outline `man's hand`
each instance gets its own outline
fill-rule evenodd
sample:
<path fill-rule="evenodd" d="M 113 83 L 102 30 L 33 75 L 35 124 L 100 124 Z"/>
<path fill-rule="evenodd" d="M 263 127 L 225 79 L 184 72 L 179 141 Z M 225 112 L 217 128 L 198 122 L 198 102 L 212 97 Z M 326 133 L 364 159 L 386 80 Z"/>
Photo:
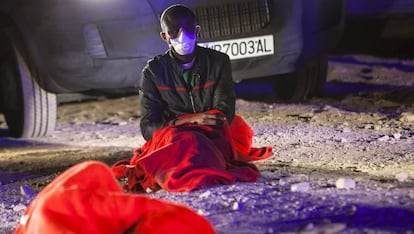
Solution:
<path fill-rule="evenodd" d="M 187 123 L 199 124 L 217 126 L 222 126 L 224 122 L 226 119 L 224 115 L 220 114 L 200 113 L 198 113 L 185 118 L 176 119 L 175 124 L 176 125 Z"/>

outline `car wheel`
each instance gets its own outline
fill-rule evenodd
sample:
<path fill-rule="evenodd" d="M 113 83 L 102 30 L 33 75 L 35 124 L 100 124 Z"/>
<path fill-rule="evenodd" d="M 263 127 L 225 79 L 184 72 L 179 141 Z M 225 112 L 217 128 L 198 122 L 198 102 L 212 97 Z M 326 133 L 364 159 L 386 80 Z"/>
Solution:
<path fill-rule="evenodd" d="M 56 100 L 56 95 L 48 92 L 41 88 L 36 80 L 36 73 L 33 68 L 29 65 L 28 60 L 24 55 L 21 49 L 17 48 L 17 43 L 12 43 L 14 38 L 4 33 L 0 35 L 0 91 L 0 95 L 3 105 L 2 109 L 8 128 L 9 135 L 13 137 L 23 138 L 43 136 L 48 134 L 54 131 L 56 122 L 56 111 L 57 107 Z"/>
<path fill-rule="evenodd" d="M 276 98 L 280 100 L 287 101 L 295 102 L 302 101 L 315 96 L 322 96 L 324 87 L 327 77 L 328 61 L 325 56 L 321 58 L 316 60 L 312 63 L 303 69 L 299 71 L 287 74 L 277 76 L 272 82 L 276 93 Z"/>

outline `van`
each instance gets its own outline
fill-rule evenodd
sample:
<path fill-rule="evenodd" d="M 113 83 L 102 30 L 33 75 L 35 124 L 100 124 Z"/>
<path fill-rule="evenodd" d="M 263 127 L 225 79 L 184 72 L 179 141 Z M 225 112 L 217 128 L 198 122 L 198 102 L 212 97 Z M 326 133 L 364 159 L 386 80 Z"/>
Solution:
<path fill-rule="evenodd" d="M 200 1 L 196 0 L 166 1 L 150 0 L 146 1 L 130 0 L 38 0 L 34 1 L 18 0 L 2 0 L 0 6 L 0 110 L 4 115 L 8 128 L 9 135 L 15 137 L 33 137 L 42 136 L 52 132 L 56 123 L 56 94 L 92 92 L 106 92 L 136 89 L 139 83 L 140 72 L 148 60 L 158 54 L 164 53 L 168 49 L 166 44 L 159 37 L 160 28 L 159 21 L 160 15 L 164 9 L 173 4 L 183 4 L 194 10 L 198 18 L 202 31 L 199 37 L 199 44 L 227 53 L 231 59 L 234 82 L 238 82 L 249 79 L 265 77 L 273 81 L 281 98 L 289 100 L 302 100 L 321 93 L 326 78 L 328 53 L 338 42 L 342 34 L 344 21 L 344 0 L 218 0 Z"/>

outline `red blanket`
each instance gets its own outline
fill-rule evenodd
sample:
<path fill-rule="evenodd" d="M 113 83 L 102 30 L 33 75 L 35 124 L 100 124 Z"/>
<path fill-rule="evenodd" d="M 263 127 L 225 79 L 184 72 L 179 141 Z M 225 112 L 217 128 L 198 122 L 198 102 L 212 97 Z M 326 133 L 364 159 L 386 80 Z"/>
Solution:
<path fill-rule="evenodd" d="M 113 165 L 112 170 L 117 177 L 128 177 L 127 190 L 136 192 L 148 190 L 155 191 L 162 188 L 168 191 L 189 191 L 217 185 L 234 183 L 236 181 L 255 182 L 260 174 L 256 166 L 249 161 L 262 159 L 270 157 L 272 153 L 271 147 L 256 148 L 252 146 L 253 131 L 241 117 L 236 115 L 231 125 L 225 124 L 221 127 L 192 124 L 185 124 L 177 126 L 169 126 L 155 132 L 152 139 L 148 141 L 141 147 L 134 150 L 133 157 L 129 160 L 122 160 Z"/>
<path fill-rule="evenodd" d="M 19 224 L 15 230 L 15 234 L 54 234 L 65 233 L 88 234 L 107 234 L 170 233 L 172 229 L 176 233 L 200 233 L 211 234 L 216 232 L 206 219 L 187 207 L 136 194 L 124 193 L 108 166 L 100 162 L 94 161 L 88 161 L 76 165 L 64 172 L 43 189 L 31 203 L 24 213 Z"/>

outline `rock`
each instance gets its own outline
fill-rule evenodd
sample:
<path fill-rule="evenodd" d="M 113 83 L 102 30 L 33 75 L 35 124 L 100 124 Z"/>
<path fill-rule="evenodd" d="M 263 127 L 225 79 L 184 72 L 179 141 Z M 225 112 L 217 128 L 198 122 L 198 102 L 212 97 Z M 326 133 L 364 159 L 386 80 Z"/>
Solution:
<path fill-rule="evenodd" d="M 118 126 L 124 126 L 128 124 L 128 122 L 124 121 L 120 121 L 122 122 L 118 122 Z"/>
<path fill-rule="evenodd" d="M 327 233 L 340 233 L 340 232 L 345 230 L 346 228 L 346 224 L 344 223 L 334 223 L 320 224 L 316 226 L 312 223 L 307 225 L 298 233 L 314 234 Z"/>
<path fill-rule="evenodd" d="M 315 228 L 315 225 L 313 223 L 309 223 L 306 225 L 305 226 L 303 229 L 307 231 L 311 230 Z"/>
<path fill-rule="evenodd" d="M 407 122 L 414 122 L 414 113 L 410 112 L 406 112 L 402 113 L 400 117 L 400 121 Z"/>
<path fill-rule="evenodd" d="M 205 213 L 202 209 L 198 209 L 197 212 L 199 215 L 205 215 Z"/>
<path fill-rule="evenodd" d="M 294 192 L 305 192 L 310 190 L 310 184 L 307 182 L 302 182 L 300 183 L 296 183 L 291 185 L 291 191 Z"/>
<path fill-rule="evenodd" d="M 382 136 L 377 139 L 377 140 L 381 142 L 387 141 L 391 138 L 387 135 L 383 136 Z"/>
<path fill-rule="evenodd" d="M 242 204 L 236 201 L 237 202 L 234 202 L 232 206 L 232 210 L 240 210 L 242 208 Z"/>
<path fill-rule="evenodd" d="M 368 123 L 364 125 L 363 128 L 366 129 L 374 129 L 374 125 L 372 123 Z"/>
<path fill-rule="evenodd" d="M 344 178 L 339 178 L 336 182 L 336 187 L 339 189 L 354 189 L 356 187 L 356 183 L 352 178 L 348 178 L 342 177 Z"/>
<path fill-rule="evenodd" d="M 395 133 L 391 136 L 393 136 L 393 138 L 398 139 L 400 139 L 402 135 L 403 134 L 397 133 Z"/>
<path fill-rule="evenodd" d="M 30 197 L 34 195 L 35 193 L 31 187 L 27 185 L 24 185 L 20 186 L 20 191 L 21 195 L 28 197 Z"/>
<path fill-rule="evenodd" d="M 22 204 L 19 204 L 13 207 L 13 211 L 18 212 L 24 211 L 27 207 L 26 206 Z"/>
<path fill-rule="evenodd" d="M 208 198 L 211 194 L 211 192 L 209 191 L 207 191 L 199 195 L 199 198 Z"/>
<path fill-rule="evenodd" d="M 403 172 L 396 174 L 395 178 L 400 182 L 404 182 L 407 181 L 408 177 L 409 177 L 408 173 L 404 172 Z"/>
<path fill-rule="evenodd" d="M 357 206 L 353 205 L 349 205 L 351 206 L 347 206 L 345 209 L 346 214 L 349 215 L 354 215 L 357 211 L 358 210 Z"/>
<path fill-rule="evenodd" d="M 300 163 L 299 160 L 295 159 L 292 159 L 291 164 L 291 165 L 295 167 L 298 166 L 299 166 Z"/>

